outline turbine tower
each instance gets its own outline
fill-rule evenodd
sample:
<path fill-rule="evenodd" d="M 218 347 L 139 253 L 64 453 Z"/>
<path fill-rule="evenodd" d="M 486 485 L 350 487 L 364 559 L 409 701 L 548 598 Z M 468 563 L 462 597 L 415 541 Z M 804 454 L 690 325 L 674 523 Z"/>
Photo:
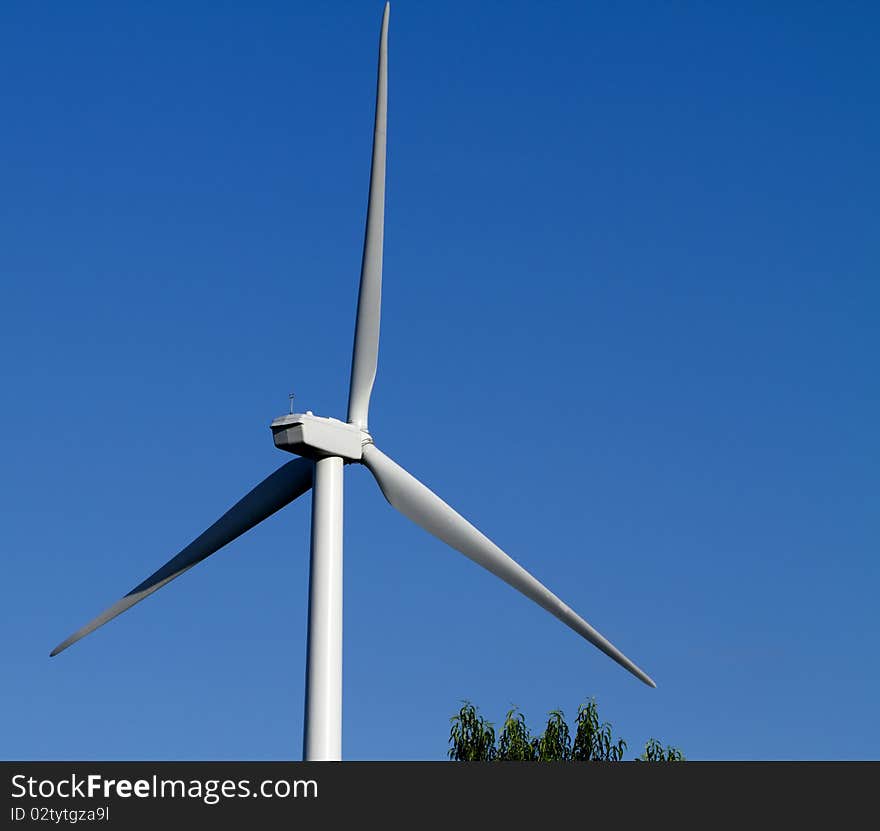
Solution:
<path fill-rule="evenodd" d="M 311 489 L 312 512 L 304 752 L 304 760 L 341 760 L 342 670 L 342 572 L 343 473 L 345 464 L 360 463 L 368 468 L 388 502 L 406 517 L 498 577 L 545 609 L 652 688 L 652 679 L 546 587 L 421 482 L 377 448 L 368 430 L 369 402 L 377 369 L 383 252 L 387 106 L 387 38 L 390 3 L 385 6 L 381 27 L 372 163 L 351 372 L 347 421 L 315 416 L 311 412 L 286 414 L 270 423 L 276 447 L 297 455 L 261 482 L 188 546 L 108 609 L 59 644 L 51 653 L 52 657 L 156 591 Z"/>

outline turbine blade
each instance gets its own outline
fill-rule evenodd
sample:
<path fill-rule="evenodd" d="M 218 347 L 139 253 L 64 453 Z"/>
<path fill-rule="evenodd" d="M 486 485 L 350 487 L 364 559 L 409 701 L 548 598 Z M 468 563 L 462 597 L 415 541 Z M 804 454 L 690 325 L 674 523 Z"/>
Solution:
<path fill-rule="evenodd" d="M 93 620 L 71 635 L 52 650 L 49 656 L 54 656 L 142 600 L 279 510 L 311 488 L 313 475 L 313 462 L 300 458 L 287 463 L 266 478 L 237 503 L 216 522 L 163 566 Z"/>
<path fill-rule="evenodd" d="M 381 303 L 382 262 L 383 256 L 387 115 L 387 35 L 390 5 L 386 3 L 381 26 L 374 133 L 368 209 L 361 271 L 349 394 L 348 421 L 366 430 L 370 398 L 377 370 Z"/>
<path fill-rule="evenodd" d="M 554 594 L 428 488 L 370 443 L 364 447 L 363 461 L 372 473 L 384 495 L 391 505 L 418 525 L 500 578 L 545 609 L 649 686 L 656 687 L 652 679 Z"/>

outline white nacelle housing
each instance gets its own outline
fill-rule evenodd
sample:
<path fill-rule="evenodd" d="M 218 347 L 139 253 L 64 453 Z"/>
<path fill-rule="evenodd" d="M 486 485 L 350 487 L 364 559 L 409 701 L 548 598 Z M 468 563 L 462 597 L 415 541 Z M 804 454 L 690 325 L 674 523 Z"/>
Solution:
<path fill-rule="evenodd" d="M 362 457 L 362 443 L 370 438 L 359 427 L 331 418 L 318 417 L 309 412 L 302 414 L 291 414 L 277 418 L 271 424 L 275 445 L 280 449 L 302 456 L 316 459 L 329 456 L 338 456 L 350 461 L 360 461 Z"/>

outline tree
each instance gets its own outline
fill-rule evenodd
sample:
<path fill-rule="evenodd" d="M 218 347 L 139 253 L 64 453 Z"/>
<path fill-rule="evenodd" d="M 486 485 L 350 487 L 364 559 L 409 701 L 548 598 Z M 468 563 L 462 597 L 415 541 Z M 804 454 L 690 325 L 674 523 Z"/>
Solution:
<path fill-rule="evenodd" d="M 448 753 L 449 758 L 455 761 L 493 761 L 496 757 L 494 726 L 477 713 L 477 709 L 469 701 L 464 701 L 459 713 L 451 719 L 452 725 L 449 739 L 451 747 Z"/>
<path fill-rule="evenodd" d="M 547 725 L 543 734 L 536 743 L 538 761 L 568 761 L 572 760 L 570 731 L 561 710 L 554 710 L 549 713 Z"/>
<path fill-rule="evenodd" d="M 597 706 L 594 698 L 579 706 L 576 721 L 576 732 L 572 759 L 579 761 L 622 761 L 624 752 L 627 746 L 623 738 L 613 742 L 611 725 L 606 721 L 600 725 Z"/>
<path fill-rule="evenodd" d="M 647 762 L 680 761 L 685 761 L 685 758 L 680 750 L 671 746 L 667 746 L 665 751 L 661 742 L 654 738 L 650 738 L 646 743 L 644 753 L 635 761 Z"/>
<path fill-rule="evenodd" d="M 514 708 L 507 713 L 499 742 L 497 759 L 501 761 L 532 761 L 536 759 L 537 749 L 531 737 L 523 715 Z"/>
<path fill-rule="evenodd" d="M 449 759 L 458 761 L 621 761 L 628 744 L 621 738 L 614 740 L 611 725 L 607 722 L 600 722 L 597 705 L 593 698 L 579 706 L 573 727 L 574 738 L 561 710 L 550 711 L 544 733 L 536 738 L 531 735 L 523 715 L 515 707 L 507 712 L 497 746 L 494 725 L 486 720 L 469 701 L 464 701 L 460 710 L 451 720 Z M 685 757 L 679 749 L 668 745 L 665 749 L 659 740 L 651 738 L 646 742 L 644 752 L 635 761 L 655 762 L 684 761 Z"/>

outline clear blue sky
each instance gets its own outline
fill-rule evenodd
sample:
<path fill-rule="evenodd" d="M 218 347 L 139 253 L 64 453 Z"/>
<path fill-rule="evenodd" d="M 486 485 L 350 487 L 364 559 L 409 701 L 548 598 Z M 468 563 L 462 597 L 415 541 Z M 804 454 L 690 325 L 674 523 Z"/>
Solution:
<path fill-rule="evenodd" d="M 451 713 L 468 697 L 496 722 L 515 703 L 535 726 L 551 707 L 572 712 L 589 695 L 635 750 L 650 735 L 678 744 L 691 759 L 876 758 L 880 740 L 878 648 L 880 208 L 878 5 L 799 3 L 486 3 L 428 4 L 399 0 L 391 13 L 388 200 L 380 364 L 370 421 L 377 444 L 447 499 L 656 678 L 650 690 L 533 604 L 392 511 L 363 468 L 346 476 L 344 754 L 351 759 L 444 759 Z M 268 425 L 296 391 L 299 408 L 344 418 L 367 189 L 380 3 L 5 3 L 0 18 L 0 373 L 0 458 L 2 462 L 0 755 L 5 758 L 285 759 L 301 754 L 310 500 L 302 499 L 55 660 L 47 652 L 164 562 L 287 457 L 274 449 Z"/>

